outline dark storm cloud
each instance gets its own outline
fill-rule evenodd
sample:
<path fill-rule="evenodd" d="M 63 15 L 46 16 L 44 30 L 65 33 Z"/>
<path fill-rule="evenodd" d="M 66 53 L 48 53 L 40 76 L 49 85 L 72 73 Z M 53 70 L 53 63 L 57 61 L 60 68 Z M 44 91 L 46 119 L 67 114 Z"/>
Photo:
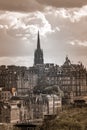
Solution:
<path fill-rule="evenodd" d="M 44 6 L 48 6 L 61 7 L 65 7 L 63 8 L 67 7 L 70 8 L 75 7 L 79 7 L 83 6 L 87 4 L 87 0 L 0 0 L 0 10 L 16 11 L 23 11 L 27 12 L 30 11 L 43 10 L 44 8 Z"/>
<path fill-rule="evenodd" d="M 57 7 L 65 7 L 70 8 L 75 7 L 79 7 L 83 6 L 87 4 L 87 0 L 37 0 L 38 2 L 42 4 L 49 5 Z"/>
<path fill-rule="evenodd" d="M 4 10 L 13 11 L 26 11 L 24 12 L 31 11 L 42 10 L 43 6 L 40 6 L 42 5 L 35 0 L 0 0 L 0 10 Z"/>

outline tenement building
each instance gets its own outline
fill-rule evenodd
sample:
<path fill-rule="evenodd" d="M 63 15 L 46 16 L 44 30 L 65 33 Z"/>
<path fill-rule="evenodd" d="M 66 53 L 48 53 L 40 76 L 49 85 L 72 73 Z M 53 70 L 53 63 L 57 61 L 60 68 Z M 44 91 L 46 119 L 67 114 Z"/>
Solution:
<path fill-rule="evenodd" d="M 58 85 L 60 89 L 64 92 L 64 96 L 68 98 L 72 95 L 75 96 L 82 96 L 87 95 L 87 72 L 86 68 L 81 64 L 83 63 L 76 64 L 72 64 L 68 58 L 67 56 L 63 65 L 59 67 L 60 66 L 54 65 L 54 66 L 50 68 L 49 67 L 50 71 L 49 70 L 46 76 L 47 84 L 50 85 L 55 86 L 53 85 Z"/>
<path fill-rule="evenodd" d="M 71 64 L 70 60 L 69 60 L 67 56 L 65 62 L 61 67 L 61 85 L 63 90 L 66 91 L 68 90 L 69 92 L 73 92 L 74 96 L 77 96 L 86 95 L 87 91 L 87 72 L 85 68 L 82 64 L 83 63 L 75 64 Z"/>
<path fill-rule="evenodd" d="M 33 71 L 30 67 L 30 69 L 26 69 L 22 74 L 21 72 L 18 76 L 17 83 L 17 91 L 18 95 L 24 95 L 29 93 L 33 91 L 33 88 L 37 85 L 37 81 L 38 77 L 36 73 L 34 71 L 34 69 Z"/>

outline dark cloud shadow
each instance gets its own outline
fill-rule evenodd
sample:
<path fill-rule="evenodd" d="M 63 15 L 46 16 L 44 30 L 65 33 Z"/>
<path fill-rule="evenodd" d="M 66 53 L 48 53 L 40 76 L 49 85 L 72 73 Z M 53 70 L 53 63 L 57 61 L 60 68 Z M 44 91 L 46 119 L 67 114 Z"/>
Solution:
<path fill-rule="evenodd" d="M 20 11 L 25 12 L 30 12 L 40 10 L 40 11 L 44 9 L 45 6 L 52 6 L 60 8 L 62 8 L 60 7 L 67 8 L 80 7 L 86 5 L 87 5 L 87 0 L 71 0 L 73 1 L 69 0 L 13 0 L 15 1 L 11 0 L 0 0 L 0 10 L 16 11 L 22 12 Z"/>
<path fill-rule="evenodd" d="M 30 12 L 38 10 L 42 10 L 43 9 L 43 5 L 42 5 L 38 2 L 35 0 L 13 0 L 15 1 L 11 0 L 0 0 L 0 10 L 4 10 L 13 11 L 26 12 Z"/>
<path fill-rule="evenodd" d="M 37 0 L 39 3 L 52 6 L 59 7 L 59 8 L 62 7 L 71 8 L 75 7 L 79 7 L 83 6 L 87 4 L 87 0 Z"/>

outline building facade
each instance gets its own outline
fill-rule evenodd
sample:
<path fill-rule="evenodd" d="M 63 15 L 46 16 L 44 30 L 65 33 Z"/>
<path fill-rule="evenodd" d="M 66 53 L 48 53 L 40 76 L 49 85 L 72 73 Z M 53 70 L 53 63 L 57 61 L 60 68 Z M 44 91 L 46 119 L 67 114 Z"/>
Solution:
<path fill-rule="evenodd" d="M 83 63 L 74 64 L 73 65 L 67 56 L 64 63 L 62 66 L 58 66 L 56 65 L 48 69 L 46 80 L 47 80 L 47 84 L 50 85 L 55 86 L 53 85 L 58 85 L 60 89 L 64 92 L 64 95 L 67 99 L 71 97 L 72 96 L 86 96 L 87 94 L 87 72 L 86 68 L 81 64 Z"/>
<path fill-rule="evenodd" d="M 0 101 L 7 101 L 11 99 L 12 95 L 11 91 L 7 90 L 4 90 L 0 91 Z"/>
<path fill-rule="evenodd" d="M 18 104 L 12 104 L 8 102 L 0 102 L 0 123 L 16 123 L 20 121 L 20 111 L 17 105 Z"/>

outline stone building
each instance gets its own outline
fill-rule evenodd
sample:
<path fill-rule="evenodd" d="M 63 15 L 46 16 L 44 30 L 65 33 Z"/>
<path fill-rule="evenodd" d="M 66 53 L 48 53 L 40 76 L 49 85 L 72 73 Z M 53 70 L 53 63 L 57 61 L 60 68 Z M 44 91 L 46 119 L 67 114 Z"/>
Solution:
<path fill-rule="evenodd" d="M 62 89 L 66 92 L 68 91 L 69 93 L 72 92 L 73 92 L 73 95 L 76 96 L 86 95 L 87 91 L 87 71 L 83 65 L 81 64 L 83 63 L 76 64 L 72 64 L 68 58 L 67 56 L 66 59 L 66 60 L 64 64 L 62 65 L 61 70 L 61 85 Z"/>
<path fill-rule="evenodd" d="M 6 66 L 2 65 L 1 67 L 0 65 L 0 87 L 4 87 L 8 89 L 10 89 L 14 87 L 17 88 L 17 76 L 20 71 L 20 67 L 14 65 Z"/>
<path fill-rule="evenodd" d="M 2 101 L 6 101 L 10 100 L 12 96 L 12 92 L 9 90 L 5 90 L 5 89 L 1 91 L 0 92 L 0 100 Z"/>
<path fill-rule="evenodd" d="M 9 101 L 9 102 L 4 101 L 0 101 L 0 123 L 12 123 L 23 122 L 27 122 L 38 119 L 43 119 L 45 115 L 58 115 L 62 108 L 62 106 L 61 97 L 60 97 L 56 95 L 45 95 L 47 94 L 33 95 L 31 93 L 31 95 L 20 97 L 16 96 L 12 97 Z"/>
<path fill-rule="evenodd" d="M 64 97 L 66 97 L 66 99 L 69 99 L 74 96 L 83 96 L 87 95 L 87 72 L 86 68 L 81 64 L 83 63 L 74 64 L 73 65 L 67 56 L 64 63 L 62 66 L 54 65 L 53 67 L 49 68 L 46 76 L 46 81 L 48 85 L 58 85 L 60 88 L 64 93 Z"/>
<path fill-rule="evenodd" d="M 31 90 L 32 92 L 33 87 L 36 86 L 37 82 L 37 75 L 34 71 L 33 72 L 31 68 L 23 67 L 23 66 L 21 67 L 12 65 L 10 66 L 6 66 L 2 65 L 1 67 L 0 65 L 0 87 L 4 88 L 8 90 L 12 90 L 10 89 L 15 88 L 17 90 L 18 94 L 23 94 L 21 95 L 26 94 L 27 94 L 27 92 Z"/>
<path fill-rule="evenodd" d="M 23 97 L 14 96 L 8 101 L 0 101 L 0 123 L 12 123 L 23 122 L 27 122 L 28 120 L 28 123 L 30 119 L 33 119 L 33 114 L 31 102 L 30 98 L 29 101 L 28 99 L 27 101 L 25 96 Z"/>
<path fill-rule="evenodd" d="M 62 109 L 62 102 L 61 97 L 53 94 L 51 95 L 43 94 L 39 94 L 41 95 L 36 95 L 36 96 L 33 103 L 33 118 L 35 119 L 40 118 L 44 118 L 45 115 L 58 115 L 59 113 Z"/>
<path fill-rule="evenodd" d="M 24 122 L 28 120 L 29 120 L 30 114 L 30 109 L 29 108 L 30 102 L 26 102 L 25 96 L 21 97 L 23 96 L 15 96 L 11 98 L 10 103 L 12 107 L 14 103 L 15 104 L 16 104 L 18 108 L 19 112 L 19 121 L 17 122 Z"/>
<path fill-rule="evenodd" d="M 0 123 L 16 123 L 20 121 L 20 112 L 18 107 L 17 104 L 12 104 L 8 102 L 0 102 Z"/>
<path fill-rule="evenodd" d="M 6 67 L 7 66 L 3 65 L 1 66 L 0 67 L 0 87 L 5 87 L 6 75 Z"/>
<path fill-rule="evenodd" d="M 27 69 L 29 70 L 25 70 L 25 72 L 21 73 L 18 75 L 17 84 L 17 91 L 18 95 L 25 95 L 32 91 L 33 91 L 34 86 L 38 85 L 37 84 L 37 77 L 38 79 L 37 74 L 36 75 L 34 71 L 34 74 L 31 70 Z"/>

